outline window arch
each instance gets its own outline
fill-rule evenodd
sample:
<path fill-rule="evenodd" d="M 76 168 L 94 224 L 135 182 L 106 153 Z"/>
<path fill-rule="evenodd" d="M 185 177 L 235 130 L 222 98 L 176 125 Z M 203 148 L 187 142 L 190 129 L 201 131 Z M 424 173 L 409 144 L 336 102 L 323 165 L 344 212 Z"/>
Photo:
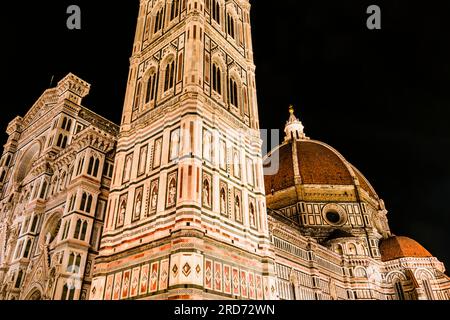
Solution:
<path fill-rule="evenodd" d="M 164 81 L 164 92 L 168 91 L 169 89 L 173 88 L 174 84 L 175 68 L 175 62 L 173 59 L 172 61 L 168 63 L 165 70 Z"/>
<path fill-rule="evenodd" d="M 134 103 L 133 110 L 138 110 L 140 106 L 141 98 L 141 88 L 142 86 L 140 80 L 137 84 L 136 92 L 135 97 Z"/>
<path fill-rule="evenodd" d="M 146 88 L 145 101 L 146 104 L 150 102 L 155 100 L 156 94 L 156 81 L 157 79 L 155 70 L 154 72 L 153 70 L 150 74 L 146 84 Z"/>
<path fill-rule="evenodd" d="M 234 107 L 239 108 L 238 89 L 237 81 L 230 77 L 229 82 L 229 87 L 228 91 L 229 95 L 229 103 L 234 106 Z"/>
<path fill-rule="evenodd" d="M 220 14 L 220 5 L 218 1 L 219 0 L 212 0 L 212 4 L 211 8 L 212 12 L 212 16 L 213 20 L 214 20 L 219 24 L 221 23 Z"/>
<path fill-rule="evenodd" d="M 228 35 L 230 35 L 234 40 L 235 38 L 235 22 L 233 16 L 229 13 L 228 12 L 227 19 L 227 31 Z"/>
<path fill-rule="evenodd" d="M 222 78 L 222 72 L 219 66 L 215 63 L 213 63 L 212 78 L 212 87 L 214 91 L 220 95 L 222 94 L 222 81 L 221 76 Z"/>
<path fill-rule="evenodd" d="M 93 156 L 91 156 L 89 161 L 88 168 L 88 174 L 92 176 L 97 177 L 99 169 L 100 162 L 99 159 Z"/>
<path fill-rule="evenodd" d="M 31 230 L 31 232 L 36 232 L 36 229 L 38 221 L 38 216 L 34 216 L 32 223 Z"/>
<path fill-rule="evenodd" d="M 82 223 L 81 219 L 78 219 L 76 225 L 75 229 L 74 236 L 75 239 L 79 239 L 80 237 L 81 227 Z"/>
<path fill-rule="evenodd" d="M 48 185 L 47 181 L 44 181 L 41 188 L 40 198 L 43 199 L 45 199 L 47 191 L 47 187 Z"/>
<path fill-rule="evenodd" d="M 63 119 L 61 127 L 63 129 L 65 129 L 67 125 L 67 118 L 65 117 L 63 117 Z"/>
<path fill-rule="evenodd" d="M 180 0 L 173 0 L 171 7 L 170 16 L 170 21 L 174 20 L 177 16 L 178 18 L 179 12 Z"/>
<path fill-rule="evenodd" d="M 88 225 L 87 221 L 84 221 L 82 225 L 81 232 L 80 240 L 83 241 L 85 241 L 86 237 L 87 229 Z"/>
<path fill-rule="evenodd" d="M 25 250 L 24 253 L 24 258 L 28 258 L 30 253 L 32 242 L 32 241 L 33 240 L 29 239 L 26 244 Z"/>
<path fill-rule="evenodd" d="M 19 270 L 15 284 L 15 288 L 18 288 L 16 289 L 20 288 L 22 282 L 23 274 L 23 270 Z"/>
<path fill-rule="evenodd" d="M 155 17 L 154 32 L 155 33 L 159 32 L 162 29 L 163 25 L 163 8 L 161 8 L 157 13 Z"/>

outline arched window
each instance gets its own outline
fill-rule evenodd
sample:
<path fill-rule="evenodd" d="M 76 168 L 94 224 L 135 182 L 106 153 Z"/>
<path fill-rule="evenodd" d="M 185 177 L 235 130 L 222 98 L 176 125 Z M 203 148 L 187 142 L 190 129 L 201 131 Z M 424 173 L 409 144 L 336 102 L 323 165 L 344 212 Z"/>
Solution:
<path fill-rule="evenodd" d="M 99 169 L 100 161 L 99 159 L 96 159 L 94 165 L 93 176 L 97 177 Z"/>
<path fill-rule="evenodd" d="M 88 195 L 87 200 L 87 202 L 85 212 L 86 212 L 90 213 L 91 211 L 92 203 L 93 199 L 92 195 Z"/>
<path fill-rule="evenodd" d="M 85 155 L 82 155 L 79 161 L 77 169 L 77 175 L 81 174 L 84 164 L 85 157 L 83 156 Z"/>
<path fill-rule="evenodd" d="M 70 229 L 71 223 L 69 220 L 68 224 L 66 221 L 66 227 L 64 231 L 63 238 L 63 240 L 67 238 L 68 237 L 68 233 Z"/>
<path fill-rule="evenodd" d="M 72 124 L 72 120 L 69 119 L 67 123 L 66 130 L 69 131 L 71 130 Z"/>
<path fill-rule="evenodd" d="M 397 281 L 395 284 L 395 289 L 397 300 L 405 300 L 405 296 L 404 292 L 403 287 L 400 281 Z"/>
<path fill-rule="evenodd" d="M 79 253 L 76 257 L 75 264 L 76 270 L 73 272 L 78 272 L 79 268 L 80 270 L 81 262 L 81 256 Z"/>
<path fill-rule="evenodd" d="M 61 147 L 62 145 L 63 136 L 61 133 L 58 137 L 57 143 L 57 147 Z"/>
<path fill-rule="evenodd" d="M 165 72 L 164 91 L 168 91 L 169 89 L 173 88 L 174 84 L 175 66 L 175 62 L 173 61 L 169 63 L 168 64 L 165 71 Z"/>
<path fill-rule="evenodd" d="M 72 252 L 69 256 L 68 264 L 67 269 L 67 270 L 69 273 L 73 273 L 75 268 L 74 267 L 75 254 L 73 253 Z"/>
<path fill-rule="evenodd" d="M 15 289 L 16 287 L 17 289 L 21 287 L 20 286 L 22 282 L 23 275 L 23 271 L 21 269 L 18 273 L 15 285 Z"/>
<path fill-rule="evenodd" d="M 133 110 L 138 110 L 140 106 L 141 92 L 141 82 L 139 81 L 137 85 L 137 87 L 135 97 L 134 103 Z"/>
<path fill-rule="evenodd" d="M 171 8 L 170 17 L 170 21 L 174 20 L 179 14 L 179 0 L 173 0 Z"/>
<path fill-rule="evenodd" d="M 93 156 L 91 156 L 89 160 L 88 167 L 88 171 L 86 172 L 90 175 L 92 175 L 92 172 L 94 164 L 94 160 L 95 160 Z"/>
<path fill-rule="evenodd" d="M 163 23 L 163 8 L 161 8 L 159 12 L 156 14 L 155 18 L 154 33 L 156 33 L 162 29 Z"/>
<path fill-rule="evenodd" d="M 235 36 L 235 26 L 234 19 L 231 14 L 228 14 L 227 17 L 227 31 L 228 35 L 230 35 L 234 40 Z"/>
<path fill-rule="evenodd" d="M 87 200 L 87 194 L 83 192 L 81 201 L 80 205 L 80 209 L 81 211 L 85 211 L 86 204 Z"/>
<path fill-rule="evenodd" d="M 212 85 L 213 90 L 219 94 L 220 95 L 222 94 L 221 75 L 222 73 L 220 67 L 213 63 Z"/>
<path fill-rule="evenodd" d="M 74 234 L 74 238 L 77 239 L 81 238 L 80 237 L 81 225 L 82 223 L 81 219 L 78 219 L 77 222 Z"/>
<path fill-rule="evenodd" d="M 156 73 L 153 72 L 150 76 L 147 82 L 146 90 L 146 94 L 145 101 L 146 104 L 154 100 L 156 95 Z"/>
<path fill-rule="evenodd" d="M 83 241 L 85 241 L 86 237 L 88 223 L 85 220 L 82 225 L 81 234 L 80 240 Z"/>
<path fill-rule="evenodd" d="M 36 229 L 38 221 L 38 216 L 34 216 L 32 223 L 31 232 L 34 232 L 32 233 L 36 232 Z"/>
<path fill-rule="evenodd" d="M 3 182 L 5 178 L 6 172 L 7 171 L 2 171 L 1 175 L 0 176 L 0 182 Z"/>
<path fill-rule="evenodd" d="M 61 296 L 61 300 L 66 300 L 67 298 L 68 287 L 67 284 L 64 284 Z"/>
<path fill-rule="evenodd" d="M 351 255 L 356 255 L 357 253 L 357 249 L 355 245 L 356 244 L 351 243 L 349 244 L 348 245 L 348 254 Z"/>
<path fill-rule="evenodd" d="M 67 136 L 63 136 L 61 146 L 62 149 L 65 149 L 67 146 L 68 138 Z"/>
<path fill-rule="evenodd" d="M 236 196 L 235 199 L 235 216 L 235 220 L 239 221 L 240 223 L 242 220 L 241 211 L 241 207 L 240 200 L 239 196 Z"/>
<path fill-rule="evenodd" d="M 212 18 L 219 24 L 221 23 L 220 18 L 220 5 L 218 1 L 219 0 L 212 0 L 212 9 L 211 7 L 212 13 Z"/>
<path fill-rule="evenodd" d="M 45 199 L 47 190 L 47 187 L 48 185 L 46 181 L 44 181 L 41 188 L 40 198 L 43 199 Z"/>
<path fill-rule="evenodd" d="M 68 118 L 64 117 L 62 123 L 61 128 L 64 129 L 66 128 L 67 123 L 67 119 Z"/>
<path fill-rule="evenodd" d="M 26 244 L 25 250 L 24 253 L 24 258 L 28 258 L 30 253 L 32 243 L 31 239 L 29 239 Z"/>
<path fill-rule="evenodd" d="M 230 78 L 229 81 L 229 100 L 230 104 L 237 108 L 239 108 L 238 97 L 238 87 L 236 82 L 234 79 Z"/>

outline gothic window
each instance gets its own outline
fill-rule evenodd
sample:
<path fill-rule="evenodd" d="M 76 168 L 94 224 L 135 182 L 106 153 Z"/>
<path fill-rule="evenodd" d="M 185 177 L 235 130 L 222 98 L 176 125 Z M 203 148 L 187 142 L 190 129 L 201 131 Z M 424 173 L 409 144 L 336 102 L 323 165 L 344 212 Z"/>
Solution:
<path fill-rule="evenodd" d="M 177 16 L 178 18 L 179 12 L 180 0 L 173 0 L 171 8 L 170 17 L 170 21 L 174 20 Z"/>
<path fill-rule="evenodd" d="M 8 155 L 5 162 L 5 166 L 9 166 L 10 164 L 11 159 L 11 155 Z"/>
<path fill-rule="evenodd" d="M 88 194 L 85 192 L 83 192 L 81 201 L 80 206 L 80 210 L 85 212 L 90 213 L 92 205 L 93 198 L 92 195 Z"/>
<path fill-rule="evenodd" d="M 6 171 L 2 171 L 1 175 L 0 176 L 0 183 L 4 181 L 6 173 Z"/>
<path fill-rule="evenodd" d="M 23 271 L 21 269 L 18 273 L 15 284 L 15 288 L 18 288 L 16 289 L 20 288 L 20 286 L 22 282 L 23 275 Z"/>
<path fill-rule="evenodd" d="M 219 0 L 212 0 L 211 11 L 212 9 L 212 18 L 219 24 L 221 23 L 220 18 L 220 5 L 218 1 Z"/>
<path fill-rule="evenodd" d="M 235 24 L 234 19 L 231 14 L 228 14 L 227 17 L 227 31 L 228 35 L 230 35 L 234 40 L 235 36 Z"/>
<path fill-rule="evenodd" d="M 68 118 L 64 117 L 62 123 L 61 128 L 64 129 L 66 128 L 67 123 L 67 119 Z"/>
<path fill-rule="evenodd" d="M 77 222 L 75 229 L 74 236 L 75 239 L 79 239 L 80 237 L 80 235 L 82 223 L 81 219 L 78 219 Z"/>
<path fill-rule="evenodd" d="M 141 88 L 142 86 L 140 80 L 137 84 L 136 92 L 134 102 L 133 110 L 138 110 L 140 106 L 141 96 Z"/>
<path fill-rule="evenodd" d="M 72 252 L 69 256 L 68 264 L 67 269 L 67 271 L 70 273 L 74 273 L 75 271 L 74 272 L 75 266 L 74 267 L 75 254 L 73 253 Z"/>
<path fill-rule="evenodd" d="M 32 223 L 31 229 L 31 233 L 32 231 L 33 233 L 36 232 L 36 229 L 38 221 L 38 216 L 34 216 Z"/>
<path fill-rule="evenodd" d="M 229 100 L 230 104 L 237 108 L 239 108 L 238 95 L 238 87 L 236 82 L 234 79 L 230 78 L 229 81 L 229 91 L 228 89 L 229 96 Z"/>
<path fill-rule="evenodd" d="M 18 259 L 22 251 L 23 247 L 23 241 L 21 241 L 18 246 L 17 249 L 15 256 L 15 259 Z"/>
<path fill-rule="evenodd" d="M 397 281 L 394 286 L 395 288 L 396 296 L 397 300 L 405 300 L 405 296 L 404 292 L 403 287 L 400 281 Z"/>
<path fill-rule="evenodd" d="M 163 25 L 163 8 L 161 8 L 156 15 L 155 18 L 154 33 L 156 33 L 160 31 L 162 29 Z"/>
<path fill-rule="evenodd" d="M 84 155 L 80 155 L 82 156 L 80 157 L 77 169 L 77 175 L 80 175 L 83 169 L 84 163 L 84 159 L 85 161 Z"/>
<path fill-rule="evenodd" d="M 80 240 L 83 241 L 85 241 L 86 237 L 87 229 L 88 225 L 87 221 L 84 221 L 82 225 L 81 232 Z"/>
<path fill-rule="evenodd" d="M 33 240 L 29 239 L 26 244 L 24 254 L 24 258 L 28 258 L 30 253 L 32 242 L 32 241 Z"/>
<path fill-rule="evenodd" d="M 220 95 L 222 94 L 221 74 L 222 74 L 220 67 L 216 64 L 214 62 L 213 66 L 212 83 L 212 87 L 214 91 Z"/>
<path fill-rule="evenodd" d="M 64 284 L 61 296 L 61 300 L 66 300 L 67 298 L 68 287 L 67 284 Z"/>
<path fill-rule="evenodd" d="M 156 96 L 156 73 L 154 72 L 152 72 L 147 81 L 146 90 L 145 102 L 146 104 L 154 100 Z"/>
<path fill-rule="evenodd" d="M 45 181 L 44 181 L 41 188 L 40 198 L 43 199 L 45 199 L 47 190 L 48 183 Z"/>
<path fill-rule="evenodd" d="M 89 162 L 88 166 L 88 170 L 87 174 L 92 176 L 97 177 L 99 169 L 100 161 L 99 159 L 94 157 L 95 156 L 91 156 Z"/>
<path fill-rule="evenodd" d="M 167 64 L 164 77 L 164 92 L 168 91 L 169 89 L 173 88 L 174 84 L 175 68 L 175 61 L 173 60 Z"/>

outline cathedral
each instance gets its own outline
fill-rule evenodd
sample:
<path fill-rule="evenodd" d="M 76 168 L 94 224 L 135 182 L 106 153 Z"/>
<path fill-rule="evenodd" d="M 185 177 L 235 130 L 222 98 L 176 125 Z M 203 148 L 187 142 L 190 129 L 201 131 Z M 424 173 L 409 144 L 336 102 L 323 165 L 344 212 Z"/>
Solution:
<path fill-rule="evenodd" d="M 82 105 L 82 101 L 90 92 L 90 84 L 70 73 L 54 87 L 46 90 L 25 115 L 12 119 L 6 130 L 8 138 L 0 158 L 0 300 L 159 300 L 163 299 L 308 300 L 450 300 L 450 281 L 441 262 L 417 242 L 409 238 L 395 235 L 390 229 L 385 205 L 364 175 L 331 146 L 308 137 L 293 107 L 286 111 L 285 138 L 280 145 L 263 156 L 256 92 L 249 0 L 141 0 L 120 127 Z"/>

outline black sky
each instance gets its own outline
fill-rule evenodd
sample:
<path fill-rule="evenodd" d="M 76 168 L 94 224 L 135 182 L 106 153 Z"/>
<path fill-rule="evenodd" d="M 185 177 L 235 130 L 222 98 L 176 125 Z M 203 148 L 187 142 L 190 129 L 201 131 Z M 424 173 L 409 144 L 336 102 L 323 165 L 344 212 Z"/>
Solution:
<path fill-rule="evenodd" d="M 397 234 L 410 236 L 425 246 L 428 250 L 450 266 L 449 234 L 450 212 L 448 201 L 450 197 L 450 40 L 449 1 L 417 2 L 402 0 L 379 1 L 347 0 L 293 0 L 271 1 L 254 0 L 252 12 L 259 106 L 262 128 L 283 128 L 289 103 L 295 104 L 308 136 L 326 142 L 334 147 L 363 172 L 387 204 L 392 231 Z M 63 0 L 42 0 L 37 2 L 17 2 L 2 9 L 2 106 L 0 118 L 0 132 L 17 115 L 24 115 L 33 103 L 48 86 L 53 74 L 57 82 L 70 71 L 92 84 L 91 92 L 84 105 L 118 123 L 120 118 L 139 1 Z M 66 7 L 76 3 L 82 8 L 82 31 L 69 31 L 66 27 Z M 372 32 L 366 28 L 366 8 L 373 3 L 382 8 L 382 30 Z M 6 142 L 6 134 L 0 134 L 0 142 Z"/>

